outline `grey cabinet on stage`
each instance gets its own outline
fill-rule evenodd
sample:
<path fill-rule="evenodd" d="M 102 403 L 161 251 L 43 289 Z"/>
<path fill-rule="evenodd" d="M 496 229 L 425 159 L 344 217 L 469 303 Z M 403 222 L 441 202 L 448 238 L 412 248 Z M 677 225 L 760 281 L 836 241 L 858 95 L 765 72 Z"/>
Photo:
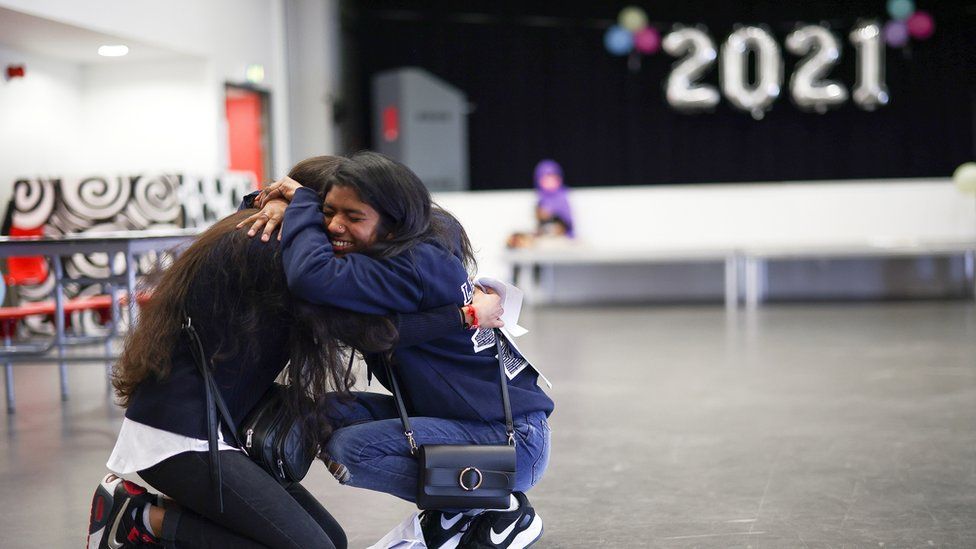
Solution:
<path fill-rule="evenodd" d="M 431 191 L 455 191 L 468 189 L 467 99 L 460 90 L 422 69 L 413 67 L 405 67 L 376 74 L 372 80 L 374 149 L 396 159 L 411 168 L 424 182 Z"/>

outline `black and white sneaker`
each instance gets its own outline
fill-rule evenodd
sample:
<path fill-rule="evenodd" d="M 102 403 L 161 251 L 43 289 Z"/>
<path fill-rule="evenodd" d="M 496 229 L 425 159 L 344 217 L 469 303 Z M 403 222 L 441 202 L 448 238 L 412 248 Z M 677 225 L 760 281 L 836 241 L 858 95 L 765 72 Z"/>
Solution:
<path fill-rule="evenodd" d="M 513 492 L 519 508 L 509 511 L 487 511 L 478 516 L 475 521 L 461 539 L 458 547 L 465 549 L 522 549 L 530 546 L 541 538 L 543 531 L 543 525 L 541 517 L 537 515 L 525 496 L 523 492 Z"/>
<path fill-rule="evenodd" d="M 143 516 L 146 504 L 158 504 L 158 498 L 139 485 L 123 479 L 113 474 L 108 474 L 100 483 L 93 496 L 86 549 L 116 549 L 156 545 L 160 542 L 145 526 Z"/>
<path fill-rule="evenodd" d="M 426 510 L 420 513 L 420 522 L 426 545 L 430 549 L 456 549 L 465 531 L 476 517 L 466 515 L 462 513 L 446 513 L 435 510 Z"/>

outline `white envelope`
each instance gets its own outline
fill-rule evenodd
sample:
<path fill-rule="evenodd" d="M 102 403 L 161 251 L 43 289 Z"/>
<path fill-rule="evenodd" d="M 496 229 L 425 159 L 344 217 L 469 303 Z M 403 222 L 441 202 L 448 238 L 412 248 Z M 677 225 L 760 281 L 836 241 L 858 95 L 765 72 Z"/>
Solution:
<path fill-rule="evenodd" d="M 485 276 L 475 278 L 474 283 L 479 286 L 490 288 L 501 297 L 504 312 L 501 318 L 505 325 L 501 330 L 511 339 L 521 336 L 529 332 L 518 324 L 524 293 L 518 287 L 506 283 L 497 279 Z"/>

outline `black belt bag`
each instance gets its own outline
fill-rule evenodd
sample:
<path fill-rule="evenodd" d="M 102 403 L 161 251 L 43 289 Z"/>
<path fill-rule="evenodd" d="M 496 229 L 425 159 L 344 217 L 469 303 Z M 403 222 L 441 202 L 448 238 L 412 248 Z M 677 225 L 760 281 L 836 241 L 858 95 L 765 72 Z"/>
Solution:
<path fill-rule="evenodd" d="M 221 418 L 230 431 L 237 447 L 243 450 L 255 462 L 279 482 L 297 482 L 303 479 L 318 452 L 318 445 L 304 434 L 305 423 L 302 417 L 292 413 L 287 404 L 287 387 L 276 383 L 266 392 L 248 414 L 238 430 L 219 391 L 211 371 L 212 367 L 205 359 L 203 346 L 189 316 L 185 316 L 183 327 L 190 341 L 190 349 L 204 382 L 206 397 L 210 469 L 212 481 L 219 492 L 220 508 L 223 512 L 221 469 L 218 454 L 217 432 Z"/>
<path fill-rule="evenodd" d="M 417 457 L 419 465 L 417 507 L 421 509 L 507 509 L 510 505 L 510 497 L 515 485 L 516 467 L 516 454 L 514 430 L 505 371 L 500 343 L 501 334 L 495 329 L 499 368 L 501 392 L 506 422 L 507 444 L 489 445 L 468 444 L 452 445 L 418 445 L 415 441 L 398 383 L 390 364 L 385 364 L 411 453 Z"/>

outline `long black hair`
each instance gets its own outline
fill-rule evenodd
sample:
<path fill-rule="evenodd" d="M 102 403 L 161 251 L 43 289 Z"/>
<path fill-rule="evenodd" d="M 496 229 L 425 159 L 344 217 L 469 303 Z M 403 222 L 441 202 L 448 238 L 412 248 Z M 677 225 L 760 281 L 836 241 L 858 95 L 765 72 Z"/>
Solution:
<path fill-rule="evenodd" d="M 419 242 L 432 242 L 455 254 L 470 272 L 477 267 L 469 238 L 458 220 L 451 214 L 434 203 L 429 192 L 417 175 L 404 165 L 382 154 L 370 151 L 363 151 L 348 157 L 339 157 L 337 166 L 333 165 L 337 157 L 316 157 L 303 161 L 292 170 L 291 177 L 303 185 L 310 186 L 324 178 L 326 194 L 334 186 L 346 187 L 354 190 L 361 200 L 376 210 L 380 216 L 377 241 L 366 253 L 379 257 L 392 257 L 409 250 Z"/>
<path fill-rule="evenodd" d="M 178 348 L 184 312 L 196 308 L 193 314 L 212 359 L 218 362 L 229 357 L 260 357 L 260 347 L 279 344 L 288 362 L 285 369 L 291 407 L 309 419 L 309 434 L 324 439 L 331 433 L 326 395 L 347 395 L 356 380 L 345 358 L 349 346 L 367 352 L 382 352 L 392 347 L 397 335 L 394 325 L 386 318 L 308 304 L 289 295 L 276 238 L 266 243 L 248 237 L 245 230 L 235 230 L 236 224 L 257 210 L 245 210 L 224 218 L 199 236 L 162 275 L 134 330 L 127 336 L 123 352 L 113 371 L 113 382 L 120 404 L 127 407 L 140 383 L 150 376 L 165 380 L 171 370 L 174 349 Z M 282 341 L 269 341 L 267 337 L 270 325 L 286 336 Z"/>

